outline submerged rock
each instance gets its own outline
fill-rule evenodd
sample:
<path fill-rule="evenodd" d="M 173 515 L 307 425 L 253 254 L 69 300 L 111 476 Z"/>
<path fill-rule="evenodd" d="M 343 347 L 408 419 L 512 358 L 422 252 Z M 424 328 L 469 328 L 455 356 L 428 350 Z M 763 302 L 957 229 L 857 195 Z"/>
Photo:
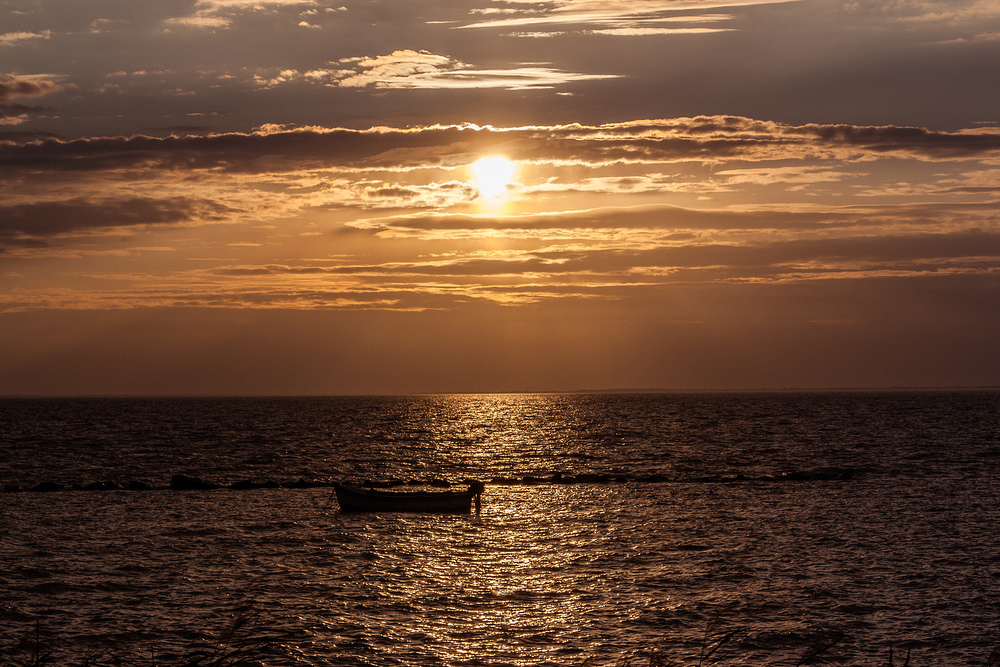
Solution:
<path fill-rule="evenodd" d="M 83 486 L 81 490 L 90 491 L 113 490 L 118 490 L 124 488 L 115 481 L 109 480 L 102 482 L 94 482 Z"/>
<path fill-rule="evenodd" d="M 50 492 L 61 491 L 64 487 L 56 482 L 47 481 L 38 484 L 28 490 L 32 492 Z"/>
<path fill-rule="evenodd" d="M 605 484 L 611 481 L 609 475 L 603 474 L 583 473 L 585 474 L 578 474 L 576 478 L 579 483 L 592 483 Z"/>
<path fill-rule="evenodd" d="M 170 488 L 174 490 L 211 490 L 221 488 L 218 484 L 208 482 L 196 477 L 191 477 L 184 475 L 174 475 L 171 479 Z"/>
<path fill-rule="evenodd" d="M 516 485 L 520 483 L 516 478 L 500 477 L 494 477 L 488 482 L 492 485 L 505 486 L 509 486 Z"/>

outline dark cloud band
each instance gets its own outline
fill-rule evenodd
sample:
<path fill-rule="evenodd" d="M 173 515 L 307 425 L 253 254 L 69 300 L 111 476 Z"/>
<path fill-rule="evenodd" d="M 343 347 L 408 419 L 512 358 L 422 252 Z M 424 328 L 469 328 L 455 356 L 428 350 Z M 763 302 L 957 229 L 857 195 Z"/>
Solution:
<path fill-rule="evenodd" d="M 77 139 L 70 141 L 48 140 L 0 145 L 0 171 L 7 173 L 96 171 L 132 168 L 223 170 L 234 173 L 260 173 L 317 168 L 373 169 L 404 169 L 453 166 L 470 162 L 482 152 L 502 152 L 512 159 L 538 162 L 591 164 L 745 160 L 817 157 L 860 158 L 866 156 L 894 156 L 921 159 L 973 159 L 1000 156 L 1000 135 L 993 133 L 948 133 L 913 127 L 828 125 L 792 126 L 737 117 L 700 117 L 653 121 L 639 121 L 601 126 L 566 125 L 501 128 L 470 126 L 428 126 L 412 129 L 378 128 L 363 130 L 317 128 L 161 138 L 142 136 Z"/>

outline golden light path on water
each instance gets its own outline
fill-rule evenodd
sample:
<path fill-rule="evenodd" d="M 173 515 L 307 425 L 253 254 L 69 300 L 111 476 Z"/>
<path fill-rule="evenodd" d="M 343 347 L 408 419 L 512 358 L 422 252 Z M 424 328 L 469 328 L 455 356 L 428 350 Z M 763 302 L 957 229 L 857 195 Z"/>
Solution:
<path fill-rule="evenodd" d="M 489 489 L 488 506 L 479 516 L 463 517 L 410 516 L 398 518 L 392 536 L 384 535 L 382 545 L 373 545 L 371 567 L 379 572 L 371 581 L 383 608 L 381 616 L 391 636 L 383 638 L 399 646 L 419 640 L 424 661 L 429 653 L 443 664 L 472 664 L 488 656 L 499 664 L 538 664 L 540 660 L 560 663 L 583 652 L 590 641 L 583 626 L 595 601 L 608 598 L 607 581 L 599 566 L 590 563 L 607 555 L 618 530 L 595 531 L 589 526 L 572 527 L 579 492 L 561 487 L 498 487 Z"/>
<path fill-rule="evenodd" d="M 489 654 L 511 665 L 537 663 L 540 655 L 557 662 L 580 652 L 578 636 L 572 631 L 587 614 L 586 601 L 596 596 L 603 582 L 599 573 L 569 574 L 584 555 L 605 550 L 578 527 L 566 529 L 574 520 L 572 490 L 549 486 L 533 487 L 491 486 L 487 498 L 490 506 L 469 521 L 445 519 L 441 527 L 438 520 L 419 517 L 408 523 L 413 530 L 401 532 L 392 549 L 408 555 L 397 563 L 404 581 L 421 582 L 430 588 L 424 595 L 444 601 L 448 613 L 417 632 L 427 634 L 438 658 L 447 664 L 474 663 Z M 447 459 L 457 443 L 480 442 L 466 453 L 474 466 L 483 467 L 500 460 L 515 460 L 538 443 L 529 441 L 547 421 L 550 402 L 544 398 L 514 395 L 458 396 L 448 401 L 446 434 L 435 447 L 438 456 Z M 504 184 L 514 169 L 502 164 L 489 166 Z M 422 595 L 403 585 L 401 595 Z M 524 649 L 524 644 L 533 645 L 530 659 Z M 427 617 L 418 615 L 422 627 Z M 484 441 L 484 432 L 493 435 Z"/>

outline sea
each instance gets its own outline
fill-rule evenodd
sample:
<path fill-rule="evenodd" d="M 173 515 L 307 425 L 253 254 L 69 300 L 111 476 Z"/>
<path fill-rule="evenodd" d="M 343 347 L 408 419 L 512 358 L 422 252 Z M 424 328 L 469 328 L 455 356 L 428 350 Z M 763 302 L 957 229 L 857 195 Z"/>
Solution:
<path fill-rule="evenodd" d="M 826 392 L 434 395 L 383 397 L 1 399 L 0 404 L 0 665 L 176 666 L 275 665 L 480 666 L 906 665 L 925 667 L 998 664 L 1000 640 L 1000 390 Z M 463 488 L 472 480 L 486 482 L 480 511 L 467 514 L 342 513 L 329 486 L 334 480 L 396 488 Z M 177 475 L 200 481 L 205 488 L 177 488 Z"/>

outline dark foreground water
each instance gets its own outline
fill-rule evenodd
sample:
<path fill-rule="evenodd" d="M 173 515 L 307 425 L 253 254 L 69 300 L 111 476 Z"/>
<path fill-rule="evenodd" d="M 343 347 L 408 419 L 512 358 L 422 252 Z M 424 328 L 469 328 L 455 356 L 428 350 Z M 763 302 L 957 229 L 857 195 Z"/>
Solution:
<path fill-rule="evenodd" d="M 824 655 L 834 664 L 885 666 L 892 645 L 898 663 L 912 649 L 911 666 L 985 665 L 1000 636 L 1000 393 L 995 392 L 442 396 L 383 398 L 7 400 L 0 402 L 0 500 L 0 664 L 30 658 L 37 626 L 42 648 L 64 663 L 179 664 L 195 650 L 217 648 L 217 637 L 248 603 L 258 610 L 253 658 L 267 665 L 611 665 L 658 651 L 663 664 L 697 665 L 706 632 L 735 633 L 709 660 L 729 665 L 794 665 L 815 643 L 841 640 Z M 247 480 L 489 480 L 481 515 L 341 514 L 326 488 L 180 491 L 165 488 L 178 472 L 226 484 Z M 73 491 L 70 487 L 105 481 L 145 483 L 151 490 Z M 67 488 L 57 492 L 14 492 L 47 480 Z"/>

